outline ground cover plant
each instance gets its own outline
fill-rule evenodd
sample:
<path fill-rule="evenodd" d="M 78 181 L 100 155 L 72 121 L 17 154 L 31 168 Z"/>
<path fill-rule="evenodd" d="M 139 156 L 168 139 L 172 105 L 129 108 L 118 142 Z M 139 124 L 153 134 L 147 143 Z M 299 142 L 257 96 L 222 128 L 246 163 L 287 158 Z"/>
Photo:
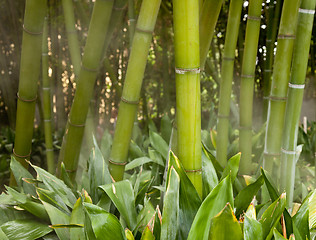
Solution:
<path fill-rule="evenodd" d="M 315 122 L 309 121 L 299 127 L 303 97 L 316 94 L 311 84 L 315 74 L 315 33 L 313 27 L 316 0 L 248 0 L 50 0 L 0 1 L 2 23 L 0 41 L 1 50 L 0 115 L 1 119 L 0 168 L 2 187 L 0 198 L 0 239 L 251 239 L 316 239 L 315 144 Z M 13 28 L 22 34 L 13 34 Z"/>

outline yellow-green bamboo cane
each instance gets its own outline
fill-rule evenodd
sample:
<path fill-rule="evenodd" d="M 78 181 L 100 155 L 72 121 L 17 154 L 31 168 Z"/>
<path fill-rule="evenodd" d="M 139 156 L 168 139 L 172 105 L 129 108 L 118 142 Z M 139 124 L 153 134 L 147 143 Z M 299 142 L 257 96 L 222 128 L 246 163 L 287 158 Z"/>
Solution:
<path fill-rule="evenodd" d="M 202 172 L 201 149 L 201 113 L 200 90 L 200 76 L 199 21 L 199 0 L 174 0 L 173 4 L 174 36 L 175 54 L 176 82 L 176 107 L 178 156 L 198 193 L 202 196 Z"/>
<path fill-rule="evenodd" d="M 299 121 L 304 92 L 306 71 L 308 63 L 310 44 L 312 30 L 314 17 L 316 0 L 302 0 L 299 11 L 298 24 L 296 35 L 296 39 L 294 47 L 293 60 L 291 71 L 291 77 L 289 85 L 288 99 L 286 104 L 285 123 L 283 135 L 281 154 L 281 180 L 280 185 L 281 191 L 286 190 L 287 196 L 287 203 L 288 207 L 292 208 L 294 189 L 296 157 L 296 151 Z"/>
<path fill-rule="evenodd" d="M 113 143 L 109 161 L 109 169 L 112 176 L 116 181 L 122 180 L 123 178 L 125 165 L 127 160 L 128 151 L 132 132 L 135 116 L 137 109 L 140 96 L 141 87 L 146 65 L 148 53 L 152 38 L 152 33 L 154 29 L 161 2 L 161 0 L 143 0 L 141 7 L 139 16 L 136 27 L 130 56 L 126 73 L 121 102 L 120 103 Z"/>
<path fill-rule="evenodd" d="M 253 100 L 254 82 L 256 62 L 260 29 L 261 14 L 262 4 L 262 0 L 249 0 L 248 10 L 247 23 L 243 57 L 240 92 L 240 124 L 239 137 L 240 135 L 239 147 L 241 154 L 240 166 L 239 170 L 241 174 L 251 174 L 252 152 L 252 118 Z"/>
<path fill-rule="evenodd" d="M 42 87 L 43 95 L 42 93 L 43 101 L 43 108 L 45 140 L 46 150 L 47 164 L 47 168 L 50 173 L 54 173 L 55 171 L 54 155 L 53 146 L 52 125 L 52 121 L 51 92 L 50 81 L 48 73 L 49 69 L 48 60 L 49 60 L 48 51 L 48 21 L 46 17 L 45 19 L 43 31 L 42 54 Z"/>
<path fill-rule="evenodd" d="M 42 42 L 42 35 L 44 20 L 47 8 L 47 2 L 43 0 L 26 0 L 23 30 L 22 48 L 20 68 L 19 87 L 17 107 L 16 126 L 16 132 L 13 153 L 16 159 L 26 168 L 27 164 L 24 160 L 30 157 L 33 131 L 35 107 L 37 97 L 38 83 L 40 72 L 40 65 L 42 49 L 41 50 Z M 11 177 L 11 183 L 14 183 L 12 176 Z"/>
<path fill-rule="evenodd" d="M 284 116 L 290 71 L 294 43 L 298 12 L 300 0 L 284 0 L 284 2 L 282 10 L 280 26 L 278 35 L 277 48 L 273 70 L 273 75 L 270 94 L 267 118 L 264 153 L 263 167 L 277 179 L 278 177 L 278 169 L 274 167 L 274 162 L 279 163 L 282 137 L 284 122 Z"/>
<path fill-rule="evenodd" d="M 129 20 L 128 18 L 129 28 L 130 44 L 131 47 L 132 43 L 134 35 L 136 24 L 135 13 L 134 4 L 134 0 L 128 0 L 128 14 Z"/>
<path fill-rule="evenodd" d="M 204 67 L 205 63 L 211 43 L 214 33 L 215 28 L 217 21 L 223 2 L 223 0 L 206 0 L 208 1 L 204 1 L 203 6 L 200 11 L 201 11 L 200 18 L 200 63 L 202 70 Z"/>
<path fill-rule="evenodd" d="M 64 162 L 66 168 L 72 180 L 75 178 L 80 150 L 83 136 L 86 119 L 88 112 L 90 101 L 92 97 L 96 78 L 100 61 L 103 55 L 103 50 L 105 38 L 111 15 L 113 3 L 113 0 L 96 0 L 94 6 L 85 48 L 80 71 L 75 95 L 68 120 L 67 129 L 63 141 L 58 163 L 58 175 L 61 162 Z"/>
<path fill-rule="evenodd" d="M 219 104 L 218 115 L 217 132 L 218 130 L 217 138 L 217 142 L 216 157 L 220 164 L 224 167 L 227 162 L 228 133 L 229 125 L 230 105 L 234 67 L 235 51 L 237 43 L 241 13 L 243 1 L 241 0 L 231 0 L 229 8 L 229 11 L 227 27 L 225 39 L 224 52 L 222 60 L 221 76 L 222 76 L 220 87 Z"/>

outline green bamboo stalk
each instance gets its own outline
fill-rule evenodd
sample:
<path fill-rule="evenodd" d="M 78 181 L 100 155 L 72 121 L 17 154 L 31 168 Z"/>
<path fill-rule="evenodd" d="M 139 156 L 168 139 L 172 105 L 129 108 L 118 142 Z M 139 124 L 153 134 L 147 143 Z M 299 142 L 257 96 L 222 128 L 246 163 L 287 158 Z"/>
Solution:
<path fill-rule="evenodd" d="M 49 67 L 48 62 L 49 58 L 48 53 L 48 21 L 46 17 L 45 19 L 43 31 L 42 54 L 42 74 L 43 108 L 44 123 L 45 141 L 46 148 L 47 166 L 49 173 L 55 173 L 55 168 L 53 147 L 52 124 L 52 119 L 51 112 L 52 114 L 51 99 L 51 93 L 50 80 L 48 74 Z"/>
<path fill-rule="evenodd" d="M 17 107 L 16 126 L 16 133 L 13 153 L 18 161 L 25 167 L 27 167 L 27 163 L 23 160 L 30 157 L 33 131 L 35 108 L 40 70 L 42 35 L 44 20 L 46 13 L 47 4 L 46 1 L 40 0 L 26 0 L 23 30 L 24 29 L 23 35 L 20 69 L 19 87 Z M 15 184 L 11 174 L 11 179 L 10 184 Z"/>
<path fill-rule="evenodd" d="M 314 16 L 316 0 L 303 0 L 300 6 L 298 20 L 298 24 L 296 34 L 296 38 L 293 55 L 293 62 L 291 70 L 291 77 L 289 87 L 288 98 L 286 106 L 285 118 L 285 122 L 283 134 L 281 154 L 281 180 L 280 185 L 281 191 L 286 190 L 287 196 L 287 205 L 292 208 L 294 189 L 296 157 L 296 153 L 298 130 L 299 121 L 304 92 L 306 72 L 308 63 L 310 45 Z"/>
<path fill-rule="evenodd" d="M 217 132 L 218 130 L 217 138 L 217 142 L 216 157 L 220 164 L 224 167 L 227 162 L 228 133 L 229 127 L 229 120 L 230 106 L 232 86 L 234 66 L 235 52 L 238 37 L 241 14 L 243 0 L 231 0 L 229 10 L 228 20 L 226 34 L 225 38 L 224 53 L 222 60 L 221 76 L 222 76 L 220 87 L 219 104 L 218 115 Z"/>
<path fill-rule="evenodd" d="M 112 176 L 116 181 L 123 180 L 124 169 L 127 158 L 130 141 L 135 117 L 136 112 L 138 107 L 138 103 L 147 60 L 148 53 L 152 38 L 152 33 L 154 29 L 158 13 L 160 6 L 161 0 L 143 0 L 141 7 L 139 16 L 133 41 L 132 48 L 126 73 L 122 96 L 118 114 L 117 121 L 109 163 L 109 169 Z"/>
<path fill-rule="evenodd" d="M 91 98 L 93 94 L 95 81 L 97 76 L 98 69 L 102 56 L 105 38 L 111 15 L 113 3 L 113 0 L 106 1 L 100 0 L 95 1 L 91 20 L 83 57 L 82 58 L 82 64 L 77 83 L 77 87 L 70 113 L 68 120 L 67 129 L 63 141 L 58 163 L 58 175 L 59 173 L 61 162 L 64 162 L 65 166 L 69 173 L 71 179 L 75 178 L 80 150 L 81 145 L 84 132 L 84 128 Z"/>
<path fill-rule="evenodd" d="M 248 7 L 248 12 L 246 32 L 243 58 L 242 67 L 241 82 L 240 91 L 240 128 L 239 133 L 240 139 L 239 144 L 239 148 L 242 154 L 241 155 L 240 166 L 239 170 L 241 174 L 248 174 L 251 172 L 252 154 L 252 144 L 250 144 L 252 140 L 252 121 L 253 99 L 254 83 L 256 63 L 256 59 L 258 47 L 260 28 L 261 14 L 262 4 L 262 0 L 250 0 Z"/>
<path fill-rule="evenodd" d="M 204 68 L 205 63 L 211 43 L 214 33 L 215 28 L 219 15 L 221 8 L 223 4 L 223 0 L 206 0 L 208 1 L 204 1 L 203 8 L 201 8 L 200 25 L 200 62 L 201 68 Z"/>
<path fill-rule="evenodd" d="M 268 13 L 266 45 L 266 58 L 264 63 L 263 86 L 263 122 L 267 121 L 267 113 L 269 101 L 269 97 L 271 88 L 272 75 L 272 71 L 274 55 L 274 51 L 275 43 L 277 32 L 279 25 L 279 21 L 281 13 L 282 6 L 283 0 L 277 0 L 275 5 L 275 1 L 270 1 L 269 6 Z"/>
<path fill-rule="evenodd" d="M 200 65 L 199 32 L 199 0 L 173 0 L 174 27 L 175 62 L 176 72 L 176 103 L 177 111 L 176 115 L 177 123 L 177 142 L 178 156 L 187 172 L 188 176 L 192 182 L 200 196 L 202 196 L 202 176 L 201 145 L 201 113 L 200 90 Z"/>
<path fill-rule="evenodd" d="M 135 13 L 134 4 L 134 0 L 128 0 L 128 15 L 129 29 L 130 45 L 131 47 L 133 39 L 136 25 Z"/>
<path fill-rule="evenodd" d="M 275 58 L 273 76 L 271 86 L 271 90 L 268 109 L 264 151 L 263 168 L 266 170 L 277 179 L 278 173 L 276 168 L 274 168 L 274 161 L 278 163 L 280 159 L 280 155 L 282 136 L 287 93 L 293 49 L 297 19 L 300 0 L 285 0 L 283 5 L 280 25 L 277 44 L 277 50 Z M 276 173 L 272 171 L 276 169 Z"/>
<path fill-rule="evenodd" d="M 81 60 L 81 56 L 78 38 L 77 35 L 77 31 L 75 25 L 74 8 L 72 0 L 62 0 L 65 22 L 66 30 L 68 42 L 68 46 L 73 67 L 74 72 L 76 77 L 78 76 L 80 69 Z"/>

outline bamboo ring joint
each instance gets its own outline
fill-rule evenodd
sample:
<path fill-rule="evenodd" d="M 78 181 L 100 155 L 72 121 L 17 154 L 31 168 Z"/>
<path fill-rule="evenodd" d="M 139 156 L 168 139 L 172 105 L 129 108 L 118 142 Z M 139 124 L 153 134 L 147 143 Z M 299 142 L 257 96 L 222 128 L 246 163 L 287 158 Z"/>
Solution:
<path fill-rule="evenodd" d="M 139 104 L 139 101 L 134 101 L 128 100 L 123 97 L 121 97 L 121 101 L 128 104 L 137 105 Z"/>
<path fill-rule="evenodd" d="M 43 31 L 37 32 L 33 32 L 27 29 L 23 23 L 23 27 L 22 25 L 24 31 L 29 34 L 32 35 L 40 35 L 44 32 Z"/>
<path fill-rule="evenodd" d="M 287 97 L 280 97 L 274 96 L 270 96 L 269 99 L 273 101 L 281 101 L 282 102 L 287 100 Z"/>
<path fill-rule="evenodd" d="M 186 168 L 185 172 L 190 173 L 202 172 L 202 168 L 198 169 L 196 169 L 188 170 Z"/>
<path fill-rule="evenodd" d="M 81 67 L 82 69 L 87 71 L 90 72 L 96 72 L 99 70 L 97 69 L 91 69 L 86 67 L 82 65 Z"/>
<path fill-rule="evenodd" d="M 295 155 L 298 153 L 295 151 L 286 150 L 282 148 L 281 148 L 282 153 L 289 155 Z"/>
<path fill-rule="evenodd" d="M 151 30 L 147 30 L 136 27 L 136 29 L 138 32 L 149 33 L 147 34 L 151 34 L 154 32 Z"/>
<path fill-rule="evenodd" d="M 236 58 L 227 57 L 223 57 L 223 60 L 232 61 L 236 60 L 234 59 Z"/>
<path fill-rule="evenodd" d="M 68 123 L 72 126 L 77 127 L 85 127 L 85 124 L 75 124 L 70 121 L 70 119 L 68 119 Z"/>
<path fill-rule="evenodd" d="M 53 120 L 49 119 L 45 119 L 42 121 L 47 122 L 51 122 Z"/>
<path fill-rule="evenodd" d="M 112 164 L 122 166 L 124 166 L 128 163 L 126 162 L 116 162 L 110 159 L 109 158 L 109 162 Z"/>
<path fill-rule="evenodd" d="M 279 36 L 278 34 L 278 39 L 294 39 L 297 37 L 295 35 L 289 34 L 280 34 Z"/>
<path fill-rule="evenodd" d="M 280 156 L 280 153 L 272 153 L 264 152 L 264 155 L 269 156 L 273 156 L 277 157 Z"/>
<path fill-rule="evenodd" d="M 264 72 L 272 72 L 272 69 L 265 69 Z"/>
<path fill-rule="evenodd" d="M 295 84 L 289 83 L 289 87 L 295 89 L 304 89 L 305 88 L 305 84 Z"/>
<path fill-rule="evenodd" d="M 261 17 L 259 16 L 249 16 L 248 14 L 247 19 L 250 20 L 257 21 L 261 21 Z"/>
<path fill-rule="evenodd" d="M 43 87 L 42 90 L 45 91 L 49 91 L 50 89 L 50 87 Z"/>
<path fill-rule="evenodd" d="M 130 19 L 127 21 L 131 22 L 135 22 L 137 20 L 135 19 Z"/>
<path fill-rule="evenodd" d="M 255 75 L 246 75 L 242 74 L 241 77 L 243 78 L 247 78 L 251 79 L 255 77 Z"/>
<path fill-rule="evenodd" d="M 55 150 L 53 149 L 46 149 L 46 152 L 53 152 Z"/>
<path fill-rule="evenodd" d="M 17 98 L 22 101 L 24 102 L 31 103 L 36 101 L 37 99 L 37 95 L 35 98 L 31 99 L 25 99 L 20 97 L 19 92 L 17 94 Z"/>
<path fill-rule="evenodd" d="M 201 69 L 199 68 L 175 68 L 175 72 L 178 74 L 184 74 L 188 72 L 192 73 L 196 73 L 197 74 L 201 72 Z"/>
<path fill-rule="evenodd" d="M 31 153 L 31 150 L 29 154 L 25 155 L 20 155 L 15 152 L 14 147 L 13 149 L 13 154 L 17 157 L 22 158 L 26 158 L 30 157 Z"/>
<path fill-rule="evenodd" d="M 308 14 L 314 15 L 315 14 L 315 10 L 311 9 L 305 9 L 299 8 L 299 13 Z"/>

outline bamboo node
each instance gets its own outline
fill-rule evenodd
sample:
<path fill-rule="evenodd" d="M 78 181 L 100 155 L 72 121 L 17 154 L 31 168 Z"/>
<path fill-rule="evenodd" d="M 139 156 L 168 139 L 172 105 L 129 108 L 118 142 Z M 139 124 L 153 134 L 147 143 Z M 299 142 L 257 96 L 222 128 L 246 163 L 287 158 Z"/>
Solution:
<path fill-rule="evenodd" d="M 50 91 L 50 87 L 43 87 L 42 90 L 45 91 Z"/>
<path fill-rule="evenodd" d="M 264 155 L 268 156 L 272 156 L 276 157 L 280 156 L 280 153 L 269 153 L 265 151 L 264 154 Z"/>
<path fill-rule="evenodd" d="M 42 55 L 43 56 L 47 56 L 50 55 L 46 52 L 43 52 Z"/>
<path fill-rule="evenodd" d="M 48 148 L 47 150 L 46 148 L 46 152 L 53 152 L 55 150 L 53 149 Z"/>
<path fill-rule="evenodd" d="M 35 98 L 31 99 L 25 99 L 21 97 L 20 96 L 18 91 L 17 96 L 17 98 L 22 101 L 25 102 L 31 103 L 36 101 L 37 99 L 37 95 Z"/>
<path fill-rule="evenodd" d="M 137 105 L 139 104 L 139 101 L 134 101 L 128 100 L 123 97 L 121 97 L 121 101 L 128 104 Z"/>
<path fill-rule="evenodd" d="M 94 69 L 88 68 L 83 65 L 81 65 L 81 67 L 82 69 L 87 71 L 90 72 L 97 72 L 98 70 L 99 69 Z"/>
<path fill-rule="evenodd" d="M 278 101 L 285 102 L 287 99 L 287 97 L 280 97 L 274 96 L 270 96 L 269 99 L 273 101 Z"/>
<path fill-rule="evenodd" d="M 289 83 L 289 85 L 287 85 L 291 88 L 296 89 L 304 89 L 305 88 L 305 84 L 295 84 Z"/>
<path fill-rule="evenodd" d="M 250 20 L 257 21 L 261 21 L 261 17 L 259 16 L 249 16 L 248 14 L 247 19 Z"/>
<path fill-rule="evenodd" d="M 47 122 L 51 122 L 53 120 L 49 119 L 45 119 L 42 121 Z"/>
<path fill-rule="evenodd" d="M 308 14 L 314 15 L 315 14 L 315 10 L 311 9 L 305 9 L 299 8 L 299 13 Z"/>
<path fill-rule="evenodd" d="M 236 58 L 227 57 L 223 57 L 223 60 L 230 61 L 234 61 L 235 59 Z"/>
<path fill-rule="evenodd" d="M 264 69 L 264 72 L 272 72 L 272 69 Z"/>
<path fill-rule="evenodd" d="M 15 152 L 14 147 L 13 149 L 13 154 L 17 157 L 22 158 L 26 158 L 30 157 L 31 153 L 31 150 L 29 154 L 25 155 L 20 155 Z"/>
<path fill-rule="evenodd" d="M 124 166 L 128 163 L 126 162 L 116 162 L 111 159 L 109 159 L 109 163 L 116 165 L 123 166 Z"/>
<path fill-rule="evenodd" d="M 272 42 L 272 39 L 266 39 L 266 42 Z"/>
<path fill-rule="evenodd" d="M 297 37 L 295 35 L 291 34 L 280 34 L 279 36 L 278 34 L 278 39 L 294 39 Z"/>
<path fill-rule="evenodd" d="M 242 73 L 241 78 L 247 78 L 251 79 L 255 77 L 255 75 L 247 75 L 243 74 Z"/>
<path fill-rule="evenodd" d="M 70 121 L 70 119 L 68 119 L 68 123 L 72 126 L 77 127 L 85 127 L 85 124 L 75 124 Z"/>
<path fill-rule="evenodd" d="M 137 20 L 135 19 L 130 19 L 127 21 L 131 22 L 135 22 Z"/>
<path fill-rule="evenodd" d="M 32 35 L 40 35 L 44 32 L 43 31 L 37 32 L 33 32 L 27 29 L 23 23 L 23 27 L 22 25 L 24 31 L 29 34 Z"/>
<path fill-rule="evenodd" d="M 226 115 L 218 114 L 218 118 L 224 118 L 228 119 L 229 117 L 229 115 Z"/>
<path fill-rule="evenodd" d="M 140 32 L 151 34 L 153 33 L 153 30 L 148 30 L 142 29 L 138 27 L 136 27 L 136 29 L 139 33 Z"/>
<path fill-rule="evenodd" d="M 190 173 L 202 172 L 202 168 L 198 169 L 185 169 L 185 172 Z"/>
<path fill-rule="evenodd" d="M 281 148 L 282 153 L 289 155 L 295 155 L 299 152 L 295 151 L 285 150 L 286 149 Z"/>
<path fill-rule="evenodd" d="M 201 69 L 199 68 L 175 68 L 175 72 L 178 74 L 184 74 L 188 72 L 192 73 L 196 73 L 197 74 L 201 72 Z"/>

